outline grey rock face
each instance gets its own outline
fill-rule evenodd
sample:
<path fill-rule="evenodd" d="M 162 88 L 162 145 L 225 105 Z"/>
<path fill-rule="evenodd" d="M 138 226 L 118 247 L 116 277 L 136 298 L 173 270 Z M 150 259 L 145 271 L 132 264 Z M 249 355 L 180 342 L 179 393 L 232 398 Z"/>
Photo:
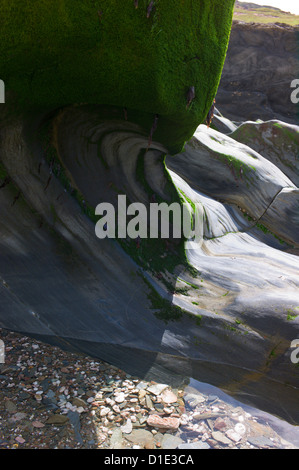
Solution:
<path fill-rule="evenodd" d="M 0 286 L 1 295 L 0 326 L 95 356 L 137 375 L 181 374 L 216 385 L 224 385 L 235 397 L 248 396 L 255 405 L 298 422 L 298 376 L 290 359 L 290 344 L 298 335 L 299 317 L 296 309 L 299 305 L 298 256 L 288 252 L 290 245 L 298 246 L 298 220 L 296 213 L 298 190 L 293 181 L 273 163 L 248 146 L 204 126 L 200 126 L 185 152 L 166 161 L 171 179 L 166 178 L 163 161 L 166 150 L 154 141 L 145 158 L 143 179 L 136 173 L 140 156 L 147 147 L 147 133 L 127 121 L 99 119 L 98 108 L 79 107 L 66 110 L 56 123 L 56 144 L 61 164 L 67 173 L 67 183 L 53 174 L 49 183 L 49 167 L 43 159 L 44 152 L 35 141 L 38 129 L 33 122 L 31 131 L 20 122 L 1 127 L 1 161 L 13 183 L 1 189 Z M 189 240 L 185 243 L 186 255 L 195 272 L 194 277 L 179 265 L 168 275 L 173 285 L 185 288 L 170 293 L 167 286 L 153 277 L 151 270 L 141 269 L 116 241 L 111 239 L 98 240 L 95 234 L 95 226 L 68 190 L 70 182 L 93 208 L 101 201 L 114 203 L 119 192 L 127 195 L 129 200 L 150 203 L 148 187 L 163 200 L 171 201 L 169 187 L 175 185 L 185 199 L 200 206 L 203 238 L 198 242 Z M 149 283 L 169 304 L 185 311 L 179 321 L 166 322 L 157 316 L 149 291 Z M 157 382 L 167 382 L 162 376 Z"/>
<path fill-rule="evenodd" d="M 298 123 L 297 108 L 290 100 L 291 91 L 290 84 L 297 77 L 299 64 L 298 57 L 298 28 L 280 24 L 245 24 L 234 20 L 227 55 L 217 96 L 217 104 L 222 110 L 225 116 L 238 121 L 262 119 L 267 120 L 277 118 L 294 124 Z"/>

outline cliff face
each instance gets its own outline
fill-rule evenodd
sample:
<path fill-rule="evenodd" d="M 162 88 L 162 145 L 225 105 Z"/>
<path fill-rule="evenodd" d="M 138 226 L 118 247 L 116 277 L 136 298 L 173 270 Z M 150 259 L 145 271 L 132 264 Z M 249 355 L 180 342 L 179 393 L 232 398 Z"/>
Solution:
<path fill-rule="evenodd" d="M 228 51 L 217 97 L 217 106 L 226 116 L 236 120 L 250 120 L 261 119 L 265 120 L 277 118 L 292 123 L 298 121 L 296 105 L 291 100 L 291 82 L 298 77 L 299 69 L 299 27 L 293 27 L 281 24 L 247 24 L 234 21 L 232 29 Z"/>

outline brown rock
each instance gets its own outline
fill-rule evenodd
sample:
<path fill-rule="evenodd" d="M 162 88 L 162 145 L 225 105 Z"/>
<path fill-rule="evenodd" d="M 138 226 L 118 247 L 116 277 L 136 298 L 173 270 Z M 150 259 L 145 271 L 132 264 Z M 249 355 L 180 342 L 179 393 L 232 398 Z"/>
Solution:
<path fill-rule="evenodd" d="M 72 400 L 72 404 L 75 406 L 80 407 L 80 406 L 85 407 L 87 406 L 87 404 L 84 400 L 77 397 L 76 397 Z M 92 402 L 95 403 L 99 403 L 97 402 Z"/>
<path fill-rule="evenodd" d="M 226 423 L 222 418 L 218 417 L 215 422 L 214 424 L 214 428 L 219 431 L 227 428 L 227 424 Z"/>
<path fill-rule="evenodd" d="M 69 418 L 65 415 L 58 414 L 54 414 L 48 418 L 46 422 L 46 424 L 64 425 L 69 422 Z"/>
<path fill-rule="evenodd" d="M 171 430 L 177 430 L 179 426 L 180 422 L 180 419 L 172 417 L 162 417 L 156 414 L 152 414 L 148 417 L 147 422 L 147 424 L 152 427 L 160 429 Z"/>
<path fill-rule="evenodd" d="M 217 445 L 217 441 L 211 438 L 207 438 L 209 439 L 206 439 L 206 441 L 211 447 L 215 447 L 213 446 Z"/>
<path fill-rule="evenodd" d="M 39 421 L 35 420 L 37 421 L 33 421 L 32 424 L 35 428 L 43 428 L 45 425 Z"/>
<path fill-rule="evenodd" d="M 15 413 L 17 411 L 17 407 L 16 406 L 12 401 L 8 400 L 6 401 L 5 402 L 5 406 L 6 410 L 10 413 Z"/>
<path fill-rule="evenodd" d="M 138 398 L 139 396 L 139 400 L 140 399 L 144 398 L 147 392 L 145 391 L 147 390 L 140 390 L 139 393 Z"/>
<path fill-rule="evenodd" d="M 162 392 L 161 397 L 164 403 L 169 404 L 177 402 L 177 397 L 171 390 L 167 389 Z"/>
<path fill-rule="evenodd" d="M 144 448 L 149 450 L 150 449 L 155 449 L 155 444 L 152 442 L 147 442 L 144 444 Z"/>
<path fill-rule="evenodd" d="M 254 421 L 252 421 L 248 423 L 250 427 L 250 436 L 257 436 L 261 435 L 267 437 L 273 437 L 274 435 L 273 431 L 268 425 L 264 425 Z"/>
<path fill-rule="evenodd" d="M 232 441 L 222 433 L 219 431 L 214 431 L 216 432 L 212 432 L 212 438 L 221 443 L 221 444 L 228 445 L 232 443 Z"/>

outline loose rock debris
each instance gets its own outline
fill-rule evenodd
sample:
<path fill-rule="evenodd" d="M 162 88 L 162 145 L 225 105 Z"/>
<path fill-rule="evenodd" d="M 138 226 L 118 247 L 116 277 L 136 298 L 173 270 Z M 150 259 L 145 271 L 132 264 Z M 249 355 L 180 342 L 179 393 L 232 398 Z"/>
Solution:
<path fill-rule="evenodd" d="M 220 400 L 217 396 L 186 392 L 182 389 L 172 389 L 169 385 L 144 381 L 104 362 L 79 354 L 74 354 L 15 333 L 0 330 L 0 337 L 5 343 L 5 363 L 0 364 L 0 449 L 22 448 L 39 449 L 72 449 L 87 448 L 110 449 L 208 449 L 235 448 L 296 448 L 281 437 L 269 426 L 261 423 L 241 407 L 236 408 Z"/>

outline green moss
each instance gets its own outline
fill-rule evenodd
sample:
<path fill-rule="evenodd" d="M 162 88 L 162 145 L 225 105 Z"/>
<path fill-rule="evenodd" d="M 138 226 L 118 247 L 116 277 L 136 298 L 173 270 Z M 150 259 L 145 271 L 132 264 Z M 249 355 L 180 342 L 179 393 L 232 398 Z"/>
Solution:
<path fill-rule="evenodd" d="M 194 278 L 198 278 L 199 277 L 201 273 L 194 267 L 188 264 L 188 266 L 186 268 L 187 272 Z M 203 282 L 203 280 L 200 281 Z"/>
<path fill-rule="evenodd" d="M 175 288 L 175 293 L 177 294 L 186 295 L 184 296 L 189 296 L 189 289 L 187 288 Z"/>
<path fill-rule="evenodd" d="M 228 155 L 219 153 L 217 155 L 218 159 L 226 163 L 229 167 L 235 179 L 239 178 L 240 179 L 247 178 L 250 171 L 251 170 L 256 171 L 256 169 L 253 165 L 249 165 L 244 163 L 240 160 L 238 158 L 231 156 L 233 155 Z"/>
<path fill-rule="evenodd" d="M 236 328 L 230 325 L 227 325 L 226 328 L 231 331 L 235 332 L 238 330 Z"/>
<path fill-rule="evenodd" d="M 292 309 L 288 309 L 287 314 L 287 319 L 288 321 L 292 321 L 296 319 L 297 318 L 299 314 L 296 314 Z M 294 307 L 298 310 L 299 308 L 299 307 Z"/>
<path fill-rule="evenodd" d="M 281 343 L 278 343 L 278 344 L 274 346 L 272 350 L 270 352 L 268 356 L 268 358 L 266 362 L 266 366 L 267 366 L 271 363 L 269 362 L 276 357 L 277 357 L 278 353 L 277 350 Z"/>
<path fill-rule="evenodd" d="M 280 244 L 284 245 L 291 246 L 290 244 L 281 238 L 271 231 L 266 227 L 262 224 L 256 223 L 255 226 L 259 229 L 263 231 L 263 233 L 271 235 L 276 238 L 279 242 Z"/>
<path fill-rule="evenodd" d="M 264 225 L 259 223 L 255 223 L 255 227 L 263 231 L 263 233 L 270 235 L 271 235 L 278 240 L 280 244 L 287 246 L 291 246 L 290 244 L 281 238 L 271 231 L 265 226 Z M 243 216 L 249 221 L 251 222 L 255 220 L 248 214 L 242 212 Z"/>
<path fill-rule="evenodd" d="M 53 221 L 54 223 L 59 219 L 54 206 L 55 205 L 51 204 L 50 207 L 51 212 L 53 216 Z"/>
<path fill-rule="evenodd" d="M 277 356 L 276 355 L 275 348 L 270 352 L 269 357 L 269 358 Z"/>
<path fill-rule="evenodd" d="M 199 286 L 196 285 L 180 278 L 177 279 L 183 282 L 191 287 L 196 290 L 199 289 Z"/>
<path fill-rule="evenodd" d="M 144 276 L 140 271 L 138 274 L 143 280 L 149 289 L 148 298 L 150 300 L 152 309 L 155 311 L 154 315 L 161 320 L 163 320 L 166 324 L 170 321 L 178 321 L 182 319 L 183 315 L 195 322 L 195 326 L 202 326 L 202 315 L 195 315 L 173 304 L 168 300 L 161 297 L 155 290 L 148 280 Z M 191 303 L 198 305 L 195 301 Z"/>
<path fill-rule="evenodd" d="M 7 178 L 8 175 L 6 170 L 3 164 L 1 162 L 0 164 L 0 179 L 4 179 Z"/>
<path fill-rule="evenodd" d="M 179 190 L 181 203 L 184 204 L 188 203 L 191 209 L 190 215 L 191 225 L 190 223 L 191 229 L 192 230 L 194 230 L 194 217 L 196 213 L 196 207 L 194 202 L 189 198 L 186 195 L 180 188 Z"/>
<path fill-rule="evenodd" d="M 166 324 L 170 321 L 177 321 L 181 319 L 183 314 L 183 310 L 179 307 L 174 305 L 166 299 L 162 298 L 154 289 L 150 283 L 145 277 L 140 274 L 143 280 L 149 288 L 148 298 L 151 303 L 152 309 L 155 310 L 154 314 L 158 319 L 163 320 Z"/>
<path fill-rule="evenodd" d="M 189 140 L 199 123 L 203 122 L 217 91 L 226 54 L 233 14 L 234 0 L 171 0 L 155 0 L 155 7 L 149 19 L 145 16 L 149 0 L 139 0 L 139 8 L 135 10 L 133 0 L 34 0 L 0 0 L 0 71 L 8 92 L 21 112 L 25 109 L 54 109 L 76 103 L 106 104 L 125 107 L 129 110 L 147 113 L 150 117 L 157 113 L 161 117 L 155 137 L 169 148 L 173 154 L 180 151 L 185 141 Z M 186 110 L 186 94 L 190 86 L 195 86 L 195 99 Z"/>
<path fill-rule="evenodd" d="M 265 234 L 271 233 L 269 229 L 263 225 L 261 224 L 256 224 L 256 227 L 263 231 Z"/>

